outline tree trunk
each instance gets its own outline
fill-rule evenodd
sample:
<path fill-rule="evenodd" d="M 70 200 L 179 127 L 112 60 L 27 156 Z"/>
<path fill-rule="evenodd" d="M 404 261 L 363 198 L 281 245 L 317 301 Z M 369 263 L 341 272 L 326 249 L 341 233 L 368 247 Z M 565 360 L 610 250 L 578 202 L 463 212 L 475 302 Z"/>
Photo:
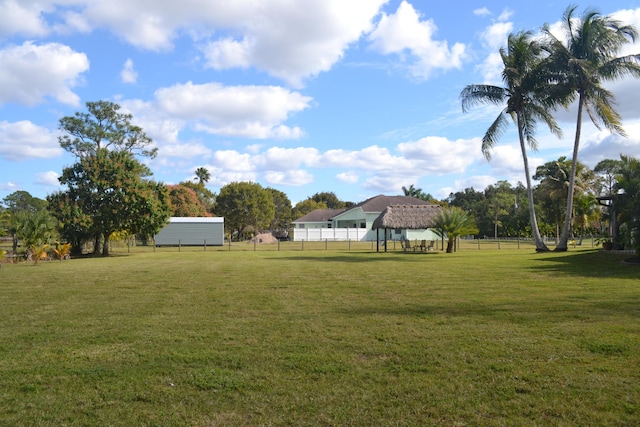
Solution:
<path fill-rule="evenodd" d="M 94 243 L 93 254 L 96 255 L 100 253 L 100 235 L 98 234 L 96 234 L 94 241 Z"/>
<path fill-rule="evenodd" d="M 102 256 L 109 256 L 109 243 L 110 239 L 109 238 L 109 234 L 105 233 L 104 236 L 104 238 L 102 250 Z"/>
<path fill-rule="evenodd" d="M 565 216 L 565 220 L 559 242 L 554 251 L 562 252 L 568 250 L 568 241 L 571 229 L 573 209 L 573 201 L 575 178 L 577 169 L 578 155 L 581 131 L 582 114 L 584 99 L 583 94 L 580 92 L 579 100 L 574 145 L 572 157 L 572 165 L 570 175 L 567 199 L 567 204 Z"/>
<path fill-rule="evenodd" d="M 453 253 L 454 245 L 454 239 L 449 238 L 447 244 L 446 254 L 447 253 Z"/>
<path fill-rule="evenodd" d="M 528 158 L 524 141 L 524 137 L 520 119 L 518 115 L 518 128 L 520 144 L 523 160 L 526 180 L 529 209 L 530 222 L 536 248 L 536 252 L 548 252 L 550 251 L 542 239 L 537 222 L 533 197 L 533 192 L 531 180 L 531 175 L 529 169 Z"/>

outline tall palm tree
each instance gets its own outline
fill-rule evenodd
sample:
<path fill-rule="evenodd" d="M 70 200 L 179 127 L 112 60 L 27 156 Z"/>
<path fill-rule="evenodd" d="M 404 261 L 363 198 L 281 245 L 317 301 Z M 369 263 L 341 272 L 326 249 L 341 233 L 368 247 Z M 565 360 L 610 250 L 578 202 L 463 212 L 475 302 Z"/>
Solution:
<path fill-rule="evenodd" d="M 603 87 L 603 83 L 630 75 L 640 78 L 640 54 L 617 56 L 621 48 L 626 44 L 634 41 L 638 34 L 636 29 L 592 10 L 586 10 L 580 18 L 575 17 L 577 6 L 569 6 L 563 15 L 562 23 L 566 39 L 564 43 L 556 38 L 547 24 L 543 28 L 543 32 L 549 39 L 548 49 L 551 54 L 551 69 L 555 71 L 560 78 L 557 86 L 573 93 L 578 98 L 576 127 L 573 151 L 565 220 L 559 243 L 555 251 L 566 251 L 571 225 L 571 217 L 573 210 L 573 197 L 583 114 L 585 110 L 596 127 L 600 128 L 603 126 L 612 132 L 625 136 L 621 123 L 621 117 L 614 107 L 615 101 L 614 95 Z"/>
<path fill-rule="evenodd" d="M 195 170 L 195 174 L 198 180 L 198 183 L 201 184 L 208 182 L 210 180 L 211 176 L 210 172 L 205 168 L 204 167 L 200 167 Z"/>
<path fill-rule="evenodd" d="M 509 125 L 509 118 L 516 124 L 524 166 L 528 196 L 531 227 L 537 251 L 549 251 L 540 234 L 534 207 L 532 184 L 525 141 L 534 152 L 537 148 L 535 134 L 537 121 L 543 121 L 554 135 L 561 136 L 561 130 L 549 111 L 562 102 L 563 98 L 558 96 L 551 96 L 553 92 L 547 83 L 550 79 L 545 73 L 545 60 L 543 48 L 533 39 L 531 32 L 520 32 L 508 35 L 507 48 L 501 48 L 500 53 L 504 67 L 502 73 L 503 87 L 483 84 L 466 86 L 460 94 L 463 112 L 467 112 L 471 106 L 482 104 L 506 105 L 488 129 L 482 140 L 482 152 L 489 161 L 491 157 L 491 150 Z"/>

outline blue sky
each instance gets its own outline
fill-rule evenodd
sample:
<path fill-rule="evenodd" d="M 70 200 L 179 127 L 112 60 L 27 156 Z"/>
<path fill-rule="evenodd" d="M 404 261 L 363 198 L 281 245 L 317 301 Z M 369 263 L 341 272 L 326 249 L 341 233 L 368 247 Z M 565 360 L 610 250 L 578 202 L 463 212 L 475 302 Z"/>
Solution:
<path fill-rule="evenodd" d="M 378 0 L 180 0 L 0 0 L 0 199 L 19 189 L 41 198 L 61 188 L 56 180 L 63 168 L 76 160 L 58 146 L 58 119 L 84 110 L 87 101 L 110 100 L 120 104 L 154 141 L 160 155 L 147 162 L 157 180 L 170 184 L 195 178 L 194 169 L 205 166 L 213 176 L 207 186 L 214 192 L 231 181 L 253 181 L 285 192 L 294 204 L 320 191 L 332 191 L 342 200 L 357 202 L 378 194 L 396 195 L 411 184 L 439 198 L 471 186 L 480 190 L 499 180 L 524 181 L 521 157 L 514 130 L 504 135 L 488 163 L 480 152 L 480 139 L 500 110 L 480 106 L 463 115 L 458 95 L 467 83 L 500 84 L 499 50 L 510 32 L 539 29 L 544 23 L 555 25 L 569 3 L 555 1 L 525 2 L 477 1 L 454 2 Z M 640 81 L 626 80 L 609 85 L 618 100 L 628 138 L 601 132 L 589 125 L 584 127 L 580 160 L 592 167 L 602 158 L 617 158 L 620 153 L 640 157 Z M 556 113 L 565 137 L 558 140 L 539 127 L 539 152 L 530 153 L 531 168 L 572 152 L 575 110 Z M 610 0 L 596 9 L 640 29 L 640 1 Z M 631 45 L 624 54 L 640 52 L 640 45 Z M 579 4 L 579 12 L 595 3 Z"/>

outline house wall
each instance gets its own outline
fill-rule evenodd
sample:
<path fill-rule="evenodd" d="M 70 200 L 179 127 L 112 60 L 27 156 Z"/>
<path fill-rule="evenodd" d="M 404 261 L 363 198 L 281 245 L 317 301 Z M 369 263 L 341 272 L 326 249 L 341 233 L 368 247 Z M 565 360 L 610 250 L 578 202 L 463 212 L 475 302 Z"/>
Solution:
<path fill-rule="evenodd" d="M 375 231 L 361 228 L 294 228 L 292 239 L 295 241 L 323 241 L 327 240 L 336 241 L 364 241 L 375 240 Z"/>
<path fill-rule="evenodd" d="M 171 218 L 169 223 L 155 236 L 155 246 L 176 246 L 180 245 L 187 246 L 201 246 L 205 245 L 212 246 L 220 246 L 224 244 L 224 223 L 223 218 L 192 218 L 186 219 Z"/>
<path fill-rule="evenodd" d="M 329 228 L 329 223 L 327 222 L 313 222 L 297 223 L 293 222 L 293 228 L 302 229 L 310 229 L 325 228 Z"/>

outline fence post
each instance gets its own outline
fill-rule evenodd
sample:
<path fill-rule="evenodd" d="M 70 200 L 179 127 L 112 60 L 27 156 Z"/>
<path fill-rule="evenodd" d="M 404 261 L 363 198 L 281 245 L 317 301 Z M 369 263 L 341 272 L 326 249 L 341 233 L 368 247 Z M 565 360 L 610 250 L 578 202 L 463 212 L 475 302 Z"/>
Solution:
<path fill-rule="evenodd" d="M 477 239 L 478 243 L 478 250 L 480 250 L 480 238 Z"/>
<path fill-rule="evenodd" d="M 351 241 L 352 240 L 348 239 L 348 250 L 351 251 Z"/>
<path fill-rule="evenodd" d="M 325 239 L 325 250 L 328 250 L 328 239 Z M 334 233 L 335 235 L 335 230 Z"/>
<path fill-rule="evenodd" d="M 256 251 L 257 241 L 257 240 L 254 236 L 254 252 Z"/>
<path fill-rule="evenodd" d="M 206 246 L 207 248 L 206 243 L 206 239 L 204 239 L 204 251 L 206 251 Z"/>
<path fill-rule="evenodd" d="M 518 234 L 517 240 L 517 244 L 518 242 L 517 248 L 520 249 L 520 239 Z"/>
<path fill-rule="evenodd" d="M 154 238 L 153 236 L 153 252 L 157 251 L 156 250 L 155 236 Z"/>
<path fill-rule="evenodd" d="M 500 243 L 500 239 L 498 236 L 498 249 L 501 249 Z"/>
<path fill-rule="evenodd" d="M 304 251 L 304 244 L 305 240 L 303 238 L 302 240 L 302 251 Z"/>
<path fill-rule="evenodd" d="M 181 252 L 181 241 L 180 238 L 178 243 L 180 244 L 178 244 L 179 252 Z"/>
<path fill-rule="evenodd" d="M 229 246 L 228 244 L 229 248 L 229 251 L 231 251 L 231 235 L 229 238 Z"/>
<path fill-rule="evenodd" d="M 280 251 L 280 239 L 278 239 L 277 243 L 277 247 L 278 249 L 276 250 Z"/>

